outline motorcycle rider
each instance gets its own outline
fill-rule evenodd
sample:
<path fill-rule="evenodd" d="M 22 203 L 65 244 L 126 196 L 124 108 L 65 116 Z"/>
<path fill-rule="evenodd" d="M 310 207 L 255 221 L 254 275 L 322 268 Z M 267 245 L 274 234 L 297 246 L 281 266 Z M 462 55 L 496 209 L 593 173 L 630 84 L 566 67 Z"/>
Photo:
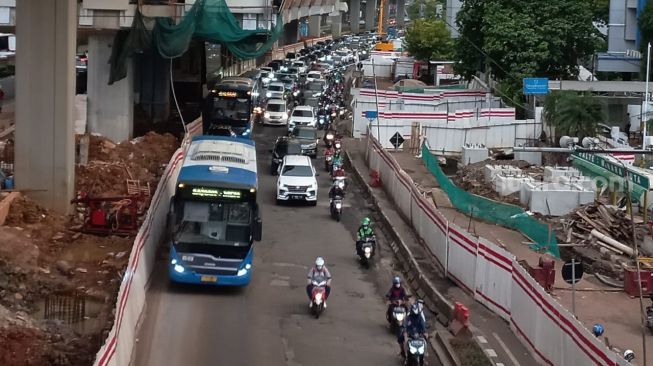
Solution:
<path fill-rule="evenodd" d="M 633 351 L 631 350 L 626 350 L 623 355 L 624 359 L 630 363 L 631 363 L 632 360 L 635 359 L 635 355 Z"/>
<path fill-rule="evenodd" d="M 426 323 L 423 317 L 420 313 L 419 307 L 417 304 L 413 304 L 410 309 L 410 311 L 405 321 L 404 326 L 399 335 L 398 340 L 401 350 L 402 357 L 406 357 L 406 347 L 407 341 L 409 336 L 416 334 L 420 335 L 426 338 Z"/>
<path fill-rule="evenodd" d="M 342 156 L 339 150 L 336 150 L 334 153 L 333 158 L 333 162 L 332 167 L 333 165 L 333 170 L 336 170 L 343 166 L 343 161 Z"/>
<path fill-rule="evenodd" d="M 326 280 L 325 291 L 324 306 L 326 309 L 326 301 L 329 296 L 331 288 L 330 286 L 331 282 L 331 275 L 325 264 L 325 260 L 321 257 L 317 257 L 315 261 L 315 265 L 309 270 L 307 277 L 307 285 L 306 289 L 309 300 L 309 306 L 312 306 L 312 293 L 314 286 L 312 283 L 314 281 L 318 283 Z"/>
<path fill-rule="evenodd" d="M 401 280 L 398 276 L 394 276 L 392 283 L 392 286 L 386 295 L 386 298 L 389 303 L 386 315 L 386 319 L 390 322 L 393 308 L 393 301 L 403 301 L 404 303 L 403 305 L 406 309 L 406 301 L 408 300 L 408 296 L 405 289 L 401 284 Z"/>
<path fill-rule="evenodd" d="M 343 185 L 345 184 L 340 181 L 334 181 L 329 191 L 329 194 L 330 202 L 336 197 L 344 198 L 345 194 L 344 188 Z"/>
<path fill-rule="evenodd" d="M 362 245 L 365 239 L 374 235 L 374 232 L 371 226 L 371 220 L 367 217 L 362 219 L 360 227 L 358 229 L 357 234 L 356 251 L 357 255 L 362 256 Z"/>
<path fill-rule="evenodd" d="M 592 331 L 593 333 L 597 338 L 601 336 L 604 332 L 604 327 L 599 323 L 597 323 L 593 326 Z"/>

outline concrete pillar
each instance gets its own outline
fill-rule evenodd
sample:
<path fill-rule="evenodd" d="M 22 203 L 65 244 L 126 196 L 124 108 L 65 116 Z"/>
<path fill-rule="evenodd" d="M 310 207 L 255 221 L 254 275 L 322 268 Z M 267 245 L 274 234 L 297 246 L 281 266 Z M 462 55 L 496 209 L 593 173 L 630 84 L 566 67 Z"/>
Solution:
<path fill-rule="evenodd" d="M 397 0 L 397 5 L 396 10 L 397 8 L 396 22 L 397 28 L 404 28 L 405 8 L 405 0 Z"/>
<path fill-rule="evenodd" d="M 349 6 L 350 15 L 351 29 L 351 33 L 354 34 L 358 33 L 360 30 L 359 26 L 360 20 L 360 0 L 351 0 L 350 7 Z"/>
<path fill-rule="evenodd" d="M 133 106 L 134 102 L 133 85 L 133 71 L 132 58 L 128 59 L 128 68 L 127 77 L 108 86 L 110 67 L 108 62 L 112 51 L 114 34 L 96 34 L 89 36 L 88 80 L 87 85 L 88 104 L 87 111 L 88 131 L 92 133 L 98 133 L 115 142 L 121 142 L 131 138 L 133 131 Z"/>
<path fill-rule="evenodd" d="M 331 18 L 331 31 L 332 37 L 336 38 L 341 36 L 342 17 L 342 13 L 338 11 L 338 15 L 329 17 Z"/>
<path fill-rule="evenodd" d="M 318 14 L 317 15 L 313 15 L 309 17 L 309 37 L 320 37 L 321 31 L 321 16 L 322 15 Z"/>
<path fill-rule="evenodd" d="M 375 21 L 378 10 L 376 7 L 376 0 L 367 0 L 366 4 L 365 19 L 365 26 L 367 31 L 370 31 L 376 28 L 377 25 Z"/>
<path fill-rule="evenodd" d="M 77 21 L 77 0 L 22 0 L 16 2 L 16 34 L 20 34 L 20 43 L 17 48 L 16 63 L 16 124 L 15 171 L 17 188 L 23 190 L 35 190 L 27 193 L 32 198 L 42 205 L 61 213 L 68 213 L 71 206 L 69 202 L 73 197 L 75 170 L 75 141 L 73 129 L 73 111 L 75 87 L 75 64 Z"/>
<path fill-rule="evenodd" d="M 134 103 L 139 104 L 142 109 L 150 116 L 155 123 L 168 120 L 170 111 L 170 61 L 162 58 L 156 50 L 148 50 L 141 54 L 134 57 L 134 78 L 135 88 Z M 177 95 L 180 105 L 185 101 L 178 91 Z"/>

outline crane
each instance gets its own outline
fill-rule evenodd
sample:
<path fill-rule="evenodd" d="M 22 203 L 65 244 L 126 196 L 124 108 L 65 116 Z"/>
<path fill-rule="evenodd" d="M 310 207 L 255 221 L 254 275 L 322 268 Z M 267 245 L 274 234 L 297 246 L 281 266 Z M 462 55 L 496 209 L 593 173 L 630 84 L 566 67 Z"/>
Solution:
<path fill-rule="evenodd" d="M 385 35 L 384 30 L 384 12 L 385 4 L 387 0 L 380 0 L 379 7 L 379 13 L 377 31 L 379 36 L 383 37 Z M 383 40 L 375 45 L 374 49 L 378 51 L 393 51 L 394 49 L 392 42 L 384 41 Z"/>

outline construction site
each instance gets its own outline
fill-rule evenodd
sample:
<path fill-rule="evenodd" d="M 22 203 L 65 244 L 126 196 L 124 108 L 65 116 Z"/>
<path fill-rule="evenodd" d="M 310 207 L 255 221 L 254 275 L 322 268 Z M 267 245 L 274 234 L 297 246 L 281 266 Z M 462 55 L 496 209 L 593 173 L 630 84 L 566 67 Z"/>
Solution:
<path fill-rule="evenodd" d="M 74 209 L 72 215 L 62 215 L 43 208 L 27 197 L 29 192 L 0 192 L 0 279 L 0 340 L 4 350 L 0 354 L 0 365 L 90 365 L 112 326 L 115 315 L 115 301 L 136 236 L 159 180 L 170 158 L 180 144 L 174 135 L 151 133 L 117 144 L 101 136 L 89 134 L 77 135 L 76 142 L 77 155 Z M 13 133 L 3 134 L 0 146 L 1 166 L 5 191 L 11 191 L 11 178 L 13 174 Z"/>

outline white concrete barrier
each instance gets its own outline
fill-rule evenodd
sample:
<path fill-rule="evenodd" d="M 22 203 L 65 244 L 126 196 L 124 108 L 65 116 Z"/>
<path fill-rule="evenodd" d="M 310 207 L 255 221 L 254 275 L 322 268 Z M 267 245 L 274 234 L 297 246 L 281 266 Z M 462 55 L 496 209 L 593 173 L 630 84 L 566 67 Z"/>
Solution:
<path fill-rule="evenodd" d="M 479 302 L 487 307 L 508 322 L 512 330 L 531 352 L 534 358 L 542 365 L 562 366 L 622 366 L 629 365 L 620 355 L 610 350 L 542 288 L 517 261 L 515 256 L 485 238 L 477 237 L 448 221 L 419 191 L 412 180 L 401 168 L 394 158 L 368 133 L 366 159 L 369 169 L 379 171 L 382 185 L 401 213 L 412 225 L 419 236 L 423 239 L 438 265 L 446 274 Z"/>

